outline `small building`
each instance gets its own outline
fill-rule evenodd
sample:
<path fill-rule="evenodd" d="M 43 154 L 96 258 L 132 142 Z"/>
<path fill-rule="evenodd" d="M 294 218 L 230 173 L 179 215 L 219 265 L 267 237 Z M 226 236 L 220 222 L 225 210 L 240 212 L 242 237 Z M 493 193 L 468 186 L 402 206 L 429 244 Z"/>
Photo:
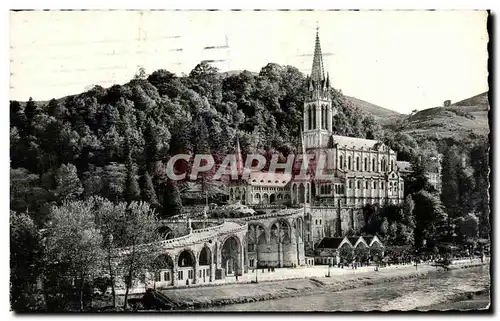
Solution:
<path fill-rule="evenodd" d="M 345 237 L 341 238 L 337 237 L 325 237 L 317 244 L 315 251 L 315 264 L 331 264 L 350 263 L 361 250 L 362 248 L 366 249 L 366 254 L 370 262 L 377 259 L 375 256 L 379 257 L 384 255 L 384 246 L 378 237 L 374 236 Z"/>

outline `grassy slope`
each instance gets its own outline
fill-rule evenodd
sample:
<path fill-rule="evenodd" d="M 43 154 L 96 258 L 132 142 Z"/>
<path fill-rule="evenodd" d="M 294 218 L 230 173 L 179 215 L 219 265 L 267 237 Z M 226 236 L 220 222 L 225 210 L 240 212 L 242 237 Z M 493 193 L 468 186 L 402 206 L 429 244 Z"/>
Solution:
<path fill-rule="evenodd" d="M 362 111 L 369 114 L 373 115 L 377 121 L 385 121 L 388 119 L 396 118 L 401 116 L 401 114 L 395 111 L 381 107 L 379 106 L 354 97 L 349 96 L 345 96 L 352 104 L 356 106 Z"/>
<path fill-rule="evenodd" d="M 458 138 L 464 138 L 472 134 L 479 135 L 488 135 L 489 131 L 488 114 L 489 107 L 488 96 L 487 92 L 456 103 L 447 108 L 441 107 L 430 108 L 418 112 L 405 118 L 401 123 L 398 129 L 403 132 L 407 133 L 418 139 L 421 138 L 434 137 L 438 139 L 442 139 L 451 137 Z"/>

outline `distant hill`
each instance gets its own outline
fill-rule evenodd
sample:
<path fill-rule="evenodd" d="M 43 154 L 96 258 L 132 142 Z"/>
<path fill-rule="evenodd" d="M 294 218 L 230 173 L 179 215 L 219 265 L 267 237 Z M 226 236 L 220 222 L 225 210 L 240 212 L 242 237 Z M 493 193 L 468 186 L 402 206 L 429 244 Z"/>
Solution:
<path fill-rule="evenodd" d="M 452 104 L 452 106 L 489 106 L 489 103 L 488 92 L 484 92 L 484 93 L 474 96 Z"/>
<path fill-rule="evenodd" d="M 436 107 L 422 110 L 399 121 L 397 125 L 392 124 L 393 129 L 409 134 L 418 140 L 423 139 L 445 139 L 452 138 L 458 140 L 474 136 L 485 136 L 489 134 L 489 126 L 488 113 L 489 107 L 488 92 L 480 94 L 453 104 L 449 107 Z"/>
<path fill-rule="evenodd" d="M 362 111 L 369 114 L 373 115 L 377 121 L 385 122 L 393 118 L 398 118 L 403 115 L 393 110 L 384 108 L 379 106 L 357 98 L 349 96 L 345 96 L 353 105 L 358 107 Z"/>

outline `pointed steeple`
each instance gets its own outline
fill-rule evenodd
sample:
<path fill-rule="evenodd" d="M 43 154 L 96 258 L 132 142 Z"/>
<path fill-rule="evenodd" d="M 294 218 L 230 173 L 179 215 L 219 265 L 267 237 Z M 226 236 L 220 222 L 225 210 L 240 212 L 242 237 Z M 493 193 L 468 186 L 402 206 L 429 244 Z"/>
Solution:
<path fill-rule="evenodd" d="M 316 84 L 321 84 L 325 77 L 324 76 L 324 70 L 323 61 L 320 43 L 319 34 L 319 27 L 317 27 L 317 31 L 316 35 L 315 46 L 311 75 L 311 80 Z"/>

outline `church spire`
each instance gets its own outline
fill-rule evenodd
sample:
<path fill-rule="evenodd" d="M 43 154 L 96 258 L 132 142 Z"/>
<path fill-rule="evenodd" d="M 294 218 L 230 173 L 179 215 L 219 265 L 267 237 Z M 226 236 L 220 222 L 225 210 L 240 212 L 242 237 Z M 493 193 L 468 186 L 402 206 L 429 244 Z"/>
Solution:
<path fill-rule="evenodd" d="M 319 84 L 325 79 L 324 74 L 324 70 L 323 61 L 320 43 L 319 34 L 319 27 L 316 27 L 317 31 L 316 35 L 315 46 L 313 61 L 311 75 L 311 79 L 314 83 Z"/>

